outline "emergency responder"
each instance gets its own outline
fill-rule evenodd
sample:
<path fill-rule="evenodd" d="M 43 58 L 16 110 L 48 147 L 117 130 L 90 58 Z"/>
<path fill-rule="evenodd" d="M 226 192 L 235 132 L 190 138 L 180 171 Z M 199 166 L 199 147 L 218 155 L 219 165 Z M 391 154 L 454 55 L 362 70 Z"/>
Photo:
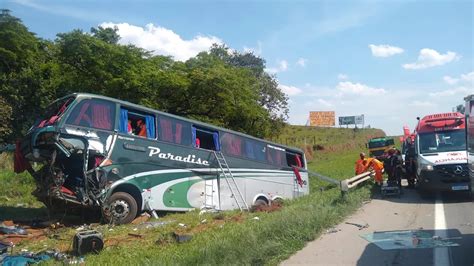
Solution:
<path fill-rule="evenodd" d="M 383 181 L 383 177 L 382 173 L 384 169 L 384 164 L 378 160 L 374 158 L 368 158 L 366 161 L 366 167 L 364 171 L 364 172 L 371 168 L 374 170 L 375 174 L 375 181 L 378 185 L 382 185 Z"/>
<path fill-rule="evenodd" d="M 361 152 L 359 155 L 360 157 L 361 158 L 357 160 L 355 164 L 355 175 L 358 175 L 364 172 L 366 168 L 366 162 L 365 153 Z"/>
<path fill-rule="evenodd" d="M 416 180 L 416 174 L 415 153 L 415 149 L 414 145 L 411 140 L 412 139 L 407 139 L 406 142 L 406 146 L 404 162 L 405 172 L 405 176 L 408 182 L 408 187 L 410 188 L 414 188 Z"/>
<path fill-rule="evenodd" d="M 385 159 L 384 164 L 384 169 L 388 176 L 388 181 L 392 183 L 396 183 L 397 185 L 401 187 L 401 176 L 402 168 L 401 163 L 400 152 L 395 148 L 391 148 L 388 152 L 388 157 Z"/>

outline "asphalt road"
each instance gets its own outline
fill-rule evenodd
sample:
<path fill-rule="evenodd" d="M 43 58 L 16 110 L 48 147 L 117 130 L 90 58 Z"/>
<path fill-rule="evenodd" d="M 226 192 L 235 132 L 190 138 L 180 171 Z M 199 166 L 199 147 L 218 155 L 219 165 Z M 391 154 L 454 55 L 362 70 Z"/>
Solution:
<path fill-rule="evenodd" d="M 330 230 L 282 263 L 282 265 L 293 265 L 297 264 L 316 265 L 414 265 L 418 266 L 431 265 L 474 265 L 474 203 L 463 195 L 456 195 L 450 194 L 436 195 L 428 199 L 422 199 L 414 189 L 405 189 L 401 197 L 376 198 L 367 203 L 345 221 Z M 409 230 L 424 237 L 416 238 L 409 238 L 409 244 L 389 250 L 366 240 L 360 236 L 377 232 L 377 238 L 381 236 L 380 232 L 404 231 Z M 433 247 L 422 247 L 421 243 L 425 244 L 433 243 L 433 237 L 439 240 L 448 241 L 458 246 L 431 248 Z M 346 224 L 346 222 L 369 226 L 360 230 L 356 225 Z M 393 238 L 383 238 L 389 243 L 394 244 Z"/>

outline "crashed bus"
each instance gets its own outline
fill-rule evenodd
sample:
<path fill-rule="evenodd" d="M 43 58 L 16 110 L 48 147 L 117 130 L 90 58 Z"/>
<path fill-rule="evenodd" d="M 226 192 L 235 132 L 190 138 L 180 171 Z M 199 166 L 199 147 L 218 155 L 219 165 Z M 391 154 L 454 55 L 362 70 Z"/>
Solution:
<path fill-rule="evenodd" d="M 28 170 L 34 178 L 38 187 L 33 194 L 51 210 L 62 204 L 101 209 L 105 219 L 117 223 L 129 223 L 143 211 L 186 211 L 199 208 L 219 210 L 248 209 L 250 205 L 271 204 L 274 200 L 295 198 L 309 193 L 308 176 L 304 151 L 270 142 L 247 135 L 108 97 L 82 93 L 76 93 L 57 100 L 48 107 L 45 113 L 31 128 L 16 149 L 15 166 L 17 172 Z M 43 166 L 38 169 L 31 167 L 33 161 Z"/>
<path fill-rule="evenodd" d="M 450 113 L 445 113 L 428 115 L 419 120 L 418 124 L 415 131 L 416 135 L 415 140 L 416 172 L 417 183 L 421 192 L 459 191 L 470 192 L 471 186 L 467 163 L 465 121 L 465 116 L 457 111 Z"/>

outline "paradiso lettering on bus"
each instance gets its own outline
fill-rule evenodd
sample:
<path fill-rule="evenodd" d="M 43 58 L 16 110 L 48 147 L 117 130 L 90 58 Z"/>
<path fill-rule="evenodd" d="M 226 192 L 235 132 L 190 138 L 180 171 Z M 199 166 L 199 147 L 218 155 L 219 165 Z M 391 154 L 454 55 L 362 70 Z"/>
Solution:
<path fill-rule="evenodd" d="M 175 155 L 171 153 L 162 153 L 160 149 L 161 148 L 149 146 L 148 147 L 150 150 L 149 155 L 150 157 L 157 156 L 161 159 L 178 161 L 183 162 L 196 164 L 201 165 L 209 166 L 209 162 L 205 160 L 201 160 L 201 158 L 196 158 L 196 156 L 194 155 L 188 155 L 184 157 L 183 156 Z"/>

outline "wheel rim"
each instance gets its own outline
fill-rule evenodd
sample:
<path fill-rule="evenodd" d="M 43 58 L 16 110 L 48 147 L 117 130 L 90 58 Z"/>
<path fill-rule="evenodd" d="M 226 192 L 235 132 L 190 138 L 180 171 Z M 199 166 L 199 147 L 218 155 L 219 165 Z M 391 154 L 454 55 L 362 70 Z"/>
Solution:
<path fill-rule="evenodd" d="M 112 202 L 110 206 L 110 211 L 113 217 L 117 219 L 122 219 L 128 216 L 130 212 L 130 206 L 126 201 L 122 200 L 117 200 L 113 202 Z"/>

